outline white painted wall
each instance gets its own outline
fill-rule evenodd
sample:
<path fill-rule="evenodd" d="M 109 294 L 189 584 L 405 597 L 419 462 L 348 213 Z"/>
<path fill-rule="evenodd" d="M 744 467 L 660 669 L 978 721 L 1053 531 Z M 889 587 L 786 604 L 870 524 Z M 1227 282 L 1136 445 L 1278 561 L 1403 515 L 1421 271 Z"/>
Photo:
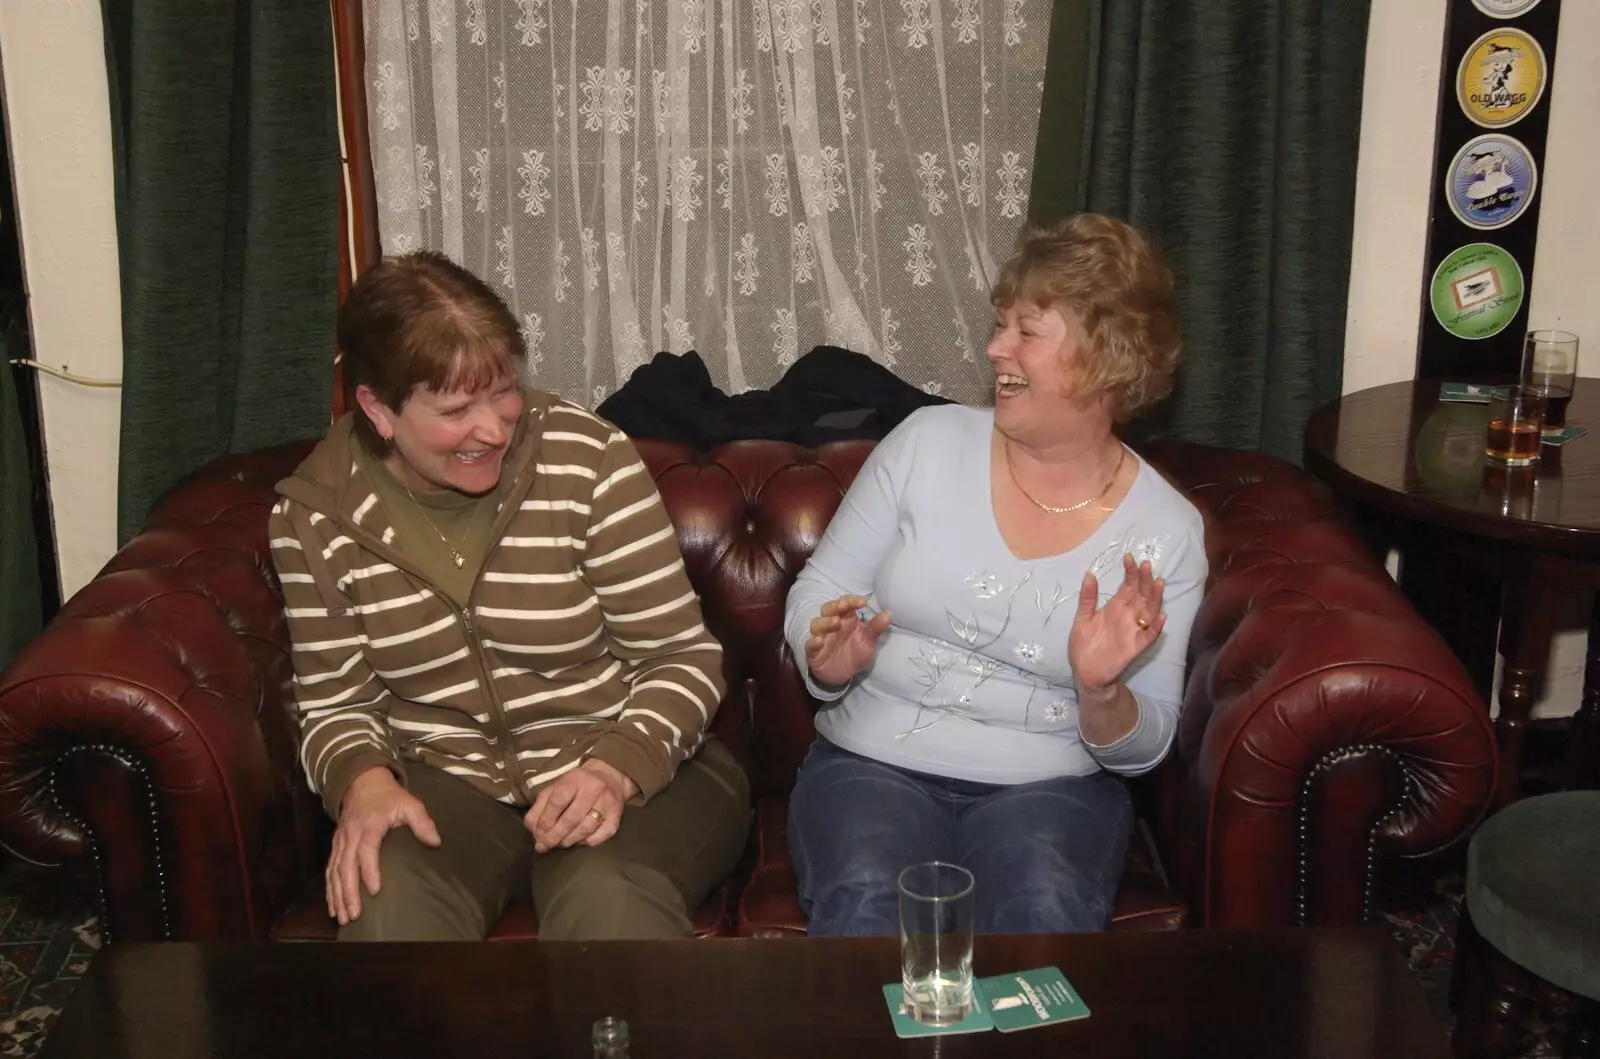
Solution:
<path fill-rule="evenodd" d="M 1376 0 L 1371 4 L 1363 92 L 1363 116 L 1359 148 L 1343 383 L 1345 393 L 1414 377 L 1421 303 L 1444 30 L 1448 0 Z"/>
<path fill-rule="evenodd" d="M 1449 0 L 1374 0 L 1367 49 L 1343 386 L 1345 393 L 1414 377 L 1421 309 L 1444 25 Z M 1580 334 L 1580 373 L 1600 377 L 1600 276 L 1593 267 L 1594 248 L 1600 245 L 1600 208 L 1592 192 L 1593 173 L 1600 170 L 1600 139 L 1592 133 L 1600 106 L 1600 59 L 1591 45 L 1600 38 L 1600 1 L 1568 0 L 1562 7 L 1548 138 L 1540 179 L 1541 213 L 1529 316 L 1530 327 L 1559 327 Z M 1587 643 L 1588 599 L 1567 600 L 1535 716 L 1567 716 L 1578 708 Z"/>
<path fill-rule="evenodd" d="M 0 94 L 4 101 L 35 359 L 85 376 L 121 377 L 121 318 L 109 108 L 100 0 L 3 0 L 0 4 Z M 86 583 L 115 551 L 120 390 L 87 388 L 42 375 L 38 376 L 60 580 L 64 599 Z"/>

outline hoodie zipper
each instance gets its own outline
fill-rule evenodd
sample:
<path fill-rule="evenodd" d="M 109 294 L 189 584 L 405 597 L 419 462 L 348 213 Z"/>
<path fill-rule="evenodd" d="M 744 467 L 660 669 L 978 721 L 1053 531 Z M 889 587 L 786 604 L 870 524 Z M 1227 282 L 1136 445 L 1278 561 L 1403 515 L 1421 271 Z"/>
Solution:
<path fill-rule="evenodd" d="M 466 605 L 457 609 L 448 594 L 409 559 L 386 545 L 370 532 L 351 521 L 341 512 L 331 517 L 348 532 L 361 539 L 368 549 L 416 578 L 452 607 L 460 621 L 467 647 L 478 671 L 479 686 L 484 690 L 503 745 L 500 761 L 508 783 L 517 797 L 529 792 L 527 778 L 516 756 L 515 736 L 491 674 L 491 669 L 476 635 L 471 609 L 473 597 L 496 552 L 509 520 L 503 525 L 496 519 L 500 531 L 492 536 L 490 548 L 469 589 Z M 528 428 L 538 430 L 533 441 L 533 447 L 524 470 L 536 464 L 542 436 L 545 414 L 542 410 L 538 420 Z M 520 472 L 507 492 L 504 504 L 521 503 L 522 477 Z"/>

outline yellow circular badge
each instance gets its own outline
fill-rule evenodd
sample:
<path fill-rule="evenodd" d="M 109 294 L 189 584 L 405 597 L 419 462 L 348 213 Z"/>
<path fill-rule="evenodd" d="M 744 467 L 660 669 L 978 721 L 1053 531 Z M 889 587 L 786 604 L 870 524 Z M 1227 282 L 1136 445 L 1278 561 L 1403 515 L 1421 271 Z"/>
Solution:
<path fill-rule="evenodd" d="M 1505 28 L 1486 33 L 1471 46 L 1461 61 L 1457 78 L 1458 101 L 1465 115 L 1477 125 L 1492 128 L 1509 126 L 1520 120 L 1539 102 L 1545 88 L 1548 72 L 1545 55 L 1539 42 L 1524 30 Z"/>

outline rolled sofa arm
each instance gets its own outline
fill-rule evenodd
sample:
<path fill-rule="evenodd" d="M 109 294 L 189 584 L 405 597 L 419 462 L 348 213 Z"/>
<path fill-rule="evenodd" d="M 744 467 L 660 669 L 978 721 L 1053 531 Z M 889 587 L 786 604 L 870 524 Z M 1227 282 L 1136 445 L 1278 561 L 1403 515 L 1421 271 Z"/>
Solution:
<path fill-rule="evenodd" d="M 105 935 L 113 940 L 261 938 L 310 870 L 318 811 L 298 780 L 294 736 L 282 704 L 292 681 L 282 607 L 265 553 L 265 518 L 282 461 L 263 460 L 255 475 L 217 464 L 168 495 L 144 531 L 66 605 L 49 627 L 0 674 L 0 843 L 17 856 L 46 865 L 91 857 L 98 877 Z"/>
<path fill-rule="evenodd" d="M 1376 881 L 1386 861 L 1430 855 L 1468 835 L 1490 804 L 1496 780 L 1495 746 L 1487 712 L 1465 671 L 1438 634 L 1419 617 L 1314 478 L 1273 458 L 1188 446 L 1174 469 L 1206 515 L 1212 581 L 1190 636 L 1191 667 L 1177 744 L 1161 778 L 1161 838 L 1173 879 L 1200 925 L 1234 928 L 1353 924 L 1367 920 Z"/>

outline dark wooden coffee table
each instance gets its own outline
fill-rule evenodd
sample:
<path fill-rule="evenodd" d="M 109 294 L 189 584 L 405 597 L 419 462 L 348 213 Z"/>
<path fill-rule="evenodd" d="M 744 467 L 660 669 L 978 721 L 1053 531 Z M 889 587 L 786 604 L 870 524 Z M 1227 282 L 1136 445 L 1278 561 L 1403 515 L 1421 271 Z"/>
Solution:
<path fill-rule="evenodd" d="M 134 943 L 102 951 L 45 1044 L 44 1055 L 54 1059 L 320 1057 L 588 1058 L 592 1021 L 611 1014 L 629 1021 L 634 1059 L 932 1056 L 1252 1057 L 1442 1057 L 1448 1054 L 1446 1038 L 1392 941 L 1380 929 L 1226 933 L 1191 931 L 1174 933 L 980 937 L 975 957 L 979 976 L 1050 964 L 1061 967 L 1093 1010 L 1089 1019 L 1024 1032 L 900 1040 L 894 1035 L 880 988 L 899 974 L 896 941 L 732 940 L 670 942 L 333 945 Z"/>
<path fill-rule="evenodd" d="M 1441 404 L 1439 379 L 1398 382 L 1349 394 L 1318 409 L 1309 420 L 1304 449 L 1305 465 L 1343 495 L 1410 526 L 1403 536 L 1402 584 L 1427 619 L 1443 631 L 1485 692 L 1494 666 L 1493 624 L 1498 624 L 1498 649 L 1505 662 L 1498 691 L 1500 711 L 1495 723 L 1502 768 L 1496 802 L 1501 805 L 1517 797 L 1526 726 L 1544 679 L 1560 596 L 1581 591 L 1592 596 L 1587 680 L 1565 772 L 1581 771 L 1600 713 L 1600 567 L 1600 379 L 1579 378 L 1566 420 L 1591 432 L 1561 448 L 1545 447 L 1539 466 L 1511 474 L 1485 465 L 1483 446 L 1488 411 L 1485 405 Z M 1450 587 L 1469 582 L 1477 570 L 1500 580 L 1499 606 L 1469 629 L 1461 614 L 1475 603 Z"/>

